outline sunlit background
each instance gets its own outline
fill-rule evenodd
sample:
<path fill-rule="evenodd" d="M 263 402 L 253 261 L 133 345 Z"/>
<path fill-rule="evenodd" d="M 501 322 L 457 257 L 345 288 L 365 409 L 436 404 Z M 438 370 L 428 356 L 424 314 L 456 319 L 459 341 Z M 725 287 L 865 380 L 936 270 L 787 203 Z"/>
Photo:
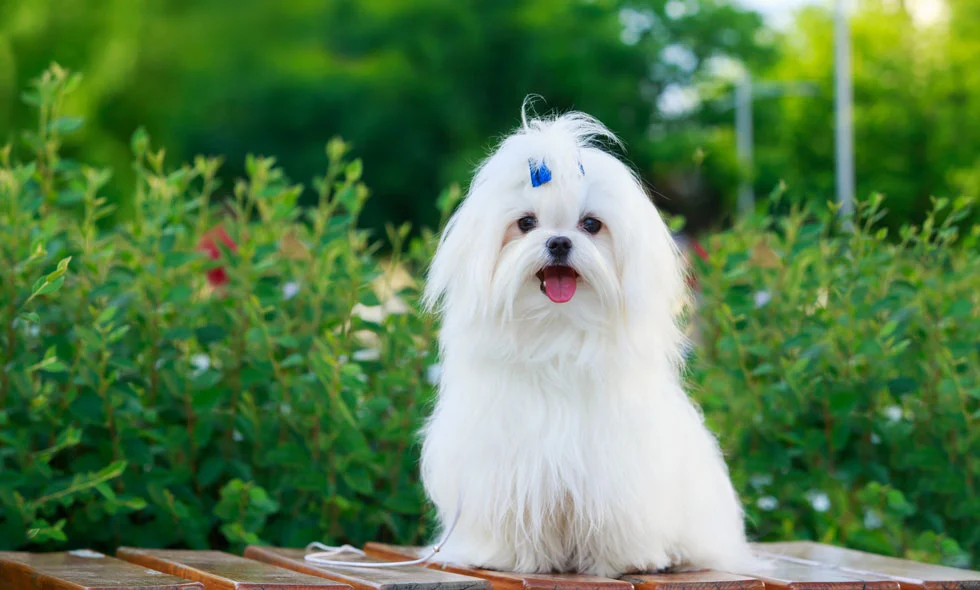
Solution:
<path fill-rule="evenodd" d="M 538 111 L 581 109 L 598 116 L 626 140 L 629 156 L 668 211 L 685 215 L 692 233 L 725 224 L 735 209 L 740 182 L 748 181 L 761 200 L 784 180 L 792 200 L 834 200 L 834 119 L 832 3 L 821 0 L 520 1 L 471 3 L 442 0 L 303 1 L 243 3 L 221 0 L 191 2 L 8 0 L 0 5 L 0 138 L 27 120 L 19 90 L 53 60 L 85 75 L 85 83 L 68 108 L 88 120 L 83 132 L 68 147 L 115 166 L 117 181 L 126 180 L 130 133 L 142 125 L 179 160 L 201 153 L 225 156 L 227 177 L 239 175 L 246 152 L 275 155 L 295 180 L 306 182 L 322 168 L 324 141 L 339 134 L 364 158 L 366 180 L 375 195 L 363 221 L 374 228 L 389 220 L 433 225 L 435 194 L 453 182 L 462 183 L 496 137 L 516 125 L 520 103 L 529 93 L 542 96 Z M 886 194 L 891 224 L 922 217 L 930 196 L 952 196 L 977 190 L 980 129 L 980 76 L 975 61 L 980 52 L 980 7 L 973 0 L 857 0 L 847 3 L 853 47 L 854 127 L 857 199 L 879 192 Z M 738 163 L 734 125 L 733 85 L 747 73 L 753 81 L 753 161 Z"/>

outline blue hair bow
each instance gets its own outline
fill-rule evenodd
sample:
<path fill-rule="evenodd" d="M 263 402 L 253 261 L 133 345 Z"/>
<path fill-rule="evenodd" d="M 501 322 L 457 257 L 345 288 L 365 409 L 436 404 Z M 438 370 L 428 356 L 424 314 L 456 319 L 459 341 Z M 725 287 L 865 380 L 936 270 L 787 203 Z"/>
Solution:
<path fill-rule="evenodd" d="M 551 181 L 552 177 L 552 173 L 550 169 L 543 160 L 539 164 L 529 159 L 529 170 L 532 187 L 538 187 Z M 580 161 L 578 165 L 583 177 L 585 173 L 582 165 Z"/>
<path fill-rule="evenodd" d="M 532 187 L 538 187 L 551 181 L 552 177 L 552 173 L 543 160 L 537 165 L 533 160 L 529 160 L 529 168 Z"/>

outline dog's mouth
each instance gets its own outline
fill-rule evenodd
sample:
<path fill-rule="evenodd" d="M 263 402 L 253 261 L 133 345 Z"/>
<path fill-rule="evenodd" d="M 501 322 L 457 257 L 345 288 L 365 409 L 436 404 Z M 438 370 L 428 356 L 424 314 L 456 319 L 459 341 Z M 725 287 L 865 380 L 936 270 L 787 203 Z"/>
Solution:
<path fill-rule="evenodd" d="M 541 291 L 554 303 L 564 303 L 570 301 L 574 295 L 577 287 L 578 274 L 572 267 L 563 265 L 553 265 L 545 267 L 536 273 L 537 278 L 541 281 L 540 287 Z"/>

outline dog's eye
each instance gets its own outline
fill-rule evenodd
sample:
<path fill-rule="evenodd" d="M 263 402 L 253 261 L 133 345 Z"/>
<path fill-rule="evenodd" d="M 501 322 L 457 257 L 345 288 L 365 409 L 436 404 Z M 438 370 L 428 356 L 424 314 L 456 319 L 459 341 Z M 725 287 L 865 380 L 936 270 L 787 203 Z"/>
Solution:
<path fill-rule="evenodd" d="M 521 232 L 526 233 L 534 229 L 537 225 L 537 219 L 533 216 L 527 216 L 520 218 L 517 222 L 518 227 Z"/>
<path fill-rule="evenodd" d="M 598 233 L 602 228 L 602 223 L 597 219 L 593 217 L 588 217 L 582 220 L 581 225 L 582 229 L 588 233 L 594 235 Z"/>

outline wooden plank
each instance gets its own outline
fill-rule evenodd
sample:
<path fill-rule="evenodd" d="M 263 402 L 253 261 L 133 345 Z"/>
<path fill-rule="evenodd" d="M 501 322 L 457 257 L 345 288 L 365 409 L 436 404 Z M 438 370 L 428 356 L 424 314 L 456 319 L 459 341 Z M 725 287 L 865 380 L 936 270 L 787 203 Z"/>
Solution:
<path fill-rule="evenodd" d="M 250 546 L 245 549 L 244 557 L 253 559 L 308 574 L 322 577 L 349 584 L 357 590 L 489 590 L 490 585 L 486 580 L 419 566 L 403 566 L 384 568 L 363 568 L 319 565 L 304 559 L 306 551 L 302 549 Z M 384 562 L 374 557 L 348 553 L 329 558 L 335 561 Z"/>
<path fill-rule="evenodd" d="M 803 561 L 792 561 L 778 556 L 771 559 L 771 568 L 739 572 L 744 575 L 759 578 L 764 582 L 767 589 L 790 590 L 901 590 L 897 581 L 886 577 L 868 573 L 846 572 L 836 568 Z M 762 557 L 770 557 L 763 553 Z"/>
<path fill-rule="evenodd" d="M 0 552 L 0 588 L 5 590 L 204 590 L 200 583 L 165 574 L 129 563 L 90 550 L 78 550 L 67 552 L 32 554 L 24 552 Z"/>
<path fill-rule="evenodd" d="M 429 562 L 426 566 L 468 576 L 485 579 L 491 583 L 493 590 L 632 590 L 632 586 L 629 582 L 594 576 L 571 574 L 523 574 L 464 567 L 454 565 Z M 423 548 L 413 547 L 403 547 L 377 543 L 367 543 L 364 548 L 365 552 L 378 558 L 395 561 L 416 559 L 422 555 Z"/>
<path fill-rule="evenodd" d="M 756 578 L 722 572 L 708 570 L 657 574 L 630 574 L 619 578 L 633 585 L 635 590 L 764 590 L 764 583 Z"/>
<path fill-rule="evenodd" d="M 896 580 L 906 590 L 924 587 L 930 590 L 980 590 L 980 572 L 929 564 L 874 554 L 812 542 L 765 543 L 757 544 L 756 548 L 764 552 L 834 567 L 846 572 L 859 572 L 875 574 Z"/>
<path fill-rule="evenodd" d="M 121 559 L 163 572 L 201 582 L 207 590 L 351 590 L 348 585 L 292 571 L 219 551 L 148 549 L 121 547 L 116 554 Z"/>

